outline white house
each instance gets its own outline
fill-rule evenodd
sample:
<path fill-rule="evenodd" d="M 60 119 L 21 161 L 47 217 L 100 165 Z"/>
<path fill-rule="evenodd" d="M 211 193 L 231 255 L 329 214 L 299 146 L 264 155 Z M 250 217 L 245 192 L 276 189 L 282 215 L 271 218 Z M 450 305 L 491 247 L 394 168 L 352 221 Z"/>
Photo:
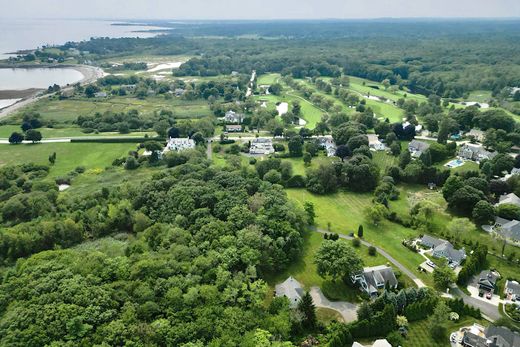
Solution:
<path fill-rule="evenodd" d="M 251 143 L 249 153 L 255 155 L 267 155 L 271 154 L 275 152 L 273 145 L 272 139 L 268 138 L 256 138 L 251 141 Z"/>
<path fill-rule="evenodd" d="M 170 151 L 174 151 L 179 152 L 186 150 L 193 149 L 196 147 L 195 141 L 189 138 L 170 138 L 164 150 L 163 149 L 163 153 Z"/>
<path fill-rule="evenodd" d="M 328 158 L 329 157 L 333 157 L 336 155 L 336 151 L 337 147 L 332 137 L 322 136 L 323 137 L 318 137 L 319 146 L 324 149 L 327 153 Z"/>
<path fill-rule="evenodd" d="M 368 134 L 367 137 L 368 137 L 369 145 L 370 149 L 374 151 L 384 151 L 386 148 L 386 146 L 381 142 L 376 134 Z"/>
<path fill-rule="evenodd" d="M 241 114 L 237 113 L 232 110 L 230 110 L 225 114 L 224 118 L 224 122 L 228 124 L 241 124 L 244 118 L 245 117 Z"/>

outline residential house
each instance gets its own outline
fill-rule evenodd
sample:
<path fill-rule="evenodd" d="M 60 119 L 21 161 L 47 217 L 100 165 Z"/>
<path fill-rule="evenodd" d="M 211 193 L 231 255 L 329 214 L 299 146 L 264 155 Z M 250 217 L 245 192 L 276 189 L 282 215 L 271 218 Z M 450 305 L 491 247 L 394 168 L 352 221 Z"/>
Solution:
<path fill-rule="evenodd" d="M 503 218 L 497 217 L 495 221 L 495 225 L 493 227 L 492 231 L 493 231 L 501 236 L 514 242 L 520 242 L 520 221 L 514 220 L 508 220 Z"/>
<path fill-rule="evenodd" d="M 515 347 L 520 346 L 520 334 L 505 327 L 491 325 L 486 329 L 475 323 L 474 326 L 464 332 L 464 334 L 461 345 L 467 347 Z"/>
<path fill-rule="evenodd" d="M 458 156 L 467 160 L 471 160 L 477 162 L 479 162 L 485 159 L 492 159 L 498 154 L 495 152 L 490 152 L 484 149 L 483 145 L 477 144 L 466 143 L 459 148 Z"/>
<path fill-rule="evenodd" d="M 381 142 L 376 134 L 368 134 L 367 137 L 368 137 L 369 145 L 370 149 L 374 151 L 384 151 L 386 148 L 386 146 Z"/>
<path fill-rule="evenodd" d="M 272 139 L 268 138 L 256 138 L 251 141 L 251 143 L 249 153 L 255 155 L 267 155 L 271 154 L 275 152 L 272 141 Z"/>
<path fill-rule="evenodd" d="M 282 283 L 275 286 L 275 295 L 278 297 L 287 297 L 290 303 L 290 307 L 296 308 L 298 304 L 304 294 L 303 286 L 295 279 L 291 276 Z"/>
<path fill-rule="evenodd" d="M 460 250 L 455 249 L 453 245 L 447 240 L 439 239 L 426 235 L 425 235 L 420 239 L 420 244 L 433 250 L 432 254 L 434 257 L 447 259 L 451 267 L 455 267 L 459 265 L 463 262 L 466 257 L 466 254 L 464 248 Z"/>
<path fill-rule="evenodd" d="M 174 93 L 176 97 L 180 97 L 184 95 L 185 91 L 185 90 L 181 88 L 178 88 L 174 90 Z"/>
<path fill-rule="evenodd" d="M 336 151 L 337 147 L 332 137 L 322 136 L 323 137 L 318 137 L 319 146 L 326 151 L 328 157 L 333 157 L 336 155 Z"/>
<path fill-rule="evenodd" d="M 510 173 L 507 174 L 499 180 L 504 181 L 510 180 L 508 179 L 514 176 L 520 174 L 520 169 L 518 168 L 513 168 Z"/>
<path fill-rule="evenodd" d="M 506 296 L 507 299 L 517 301 L 515 300 L 520 300 L 520 283 L 516 281 L 512 280 L 507 280 L 505 284 L 504 292 Z"/>
<path fill-rule="evenodd" d="M 468 133 L 464 134 L 467 136 L 465 137 L 471 137 L 475 139 L 476 141 L 481 142 L 484 140 L 484 132 L 481 130 L 475 129 L 471 129 Z"/>
<path fill-rule="evenodd" d="M 107 93 L 105 92 L 96 92 L 94 95 L 95 98 L 105 98 L 107 97 Z"/>
<path fill-rule="evenodd" d="M 412 157 L 415 158 L 419 158 L 423 152 L 427 150 L 430 146 L 430 144 L 425 142 L 416 140 L 413 140 L 409 143 L 408 148 L 409 152 L 410 152 Z"/>
<path fill-rule="evenodd" d="M 496 283 L 500 276 L 497 272 L 492 271 L 488 270 L 485 270 L 480 273 L 479 277 L 478 286 L 480 293 L 488 293 L 486 292 L 494 293 L 494 292 L 496 288 Z"/>
<path fill-rule="evenodd" d="M 384 289 L 386 285 L 390 286 L 392 288 L 397 288 L 398 282 L 392 269 L 392 268 L 386 265 L 379 265 L 381 266 L 370 267 L 364 268 L 362 272 L 351 276 L 351 280 L 353 284 L 358 284 L 361 290 L 365 292 L 371 296 L 377 296 L 379 290 Z"/>
<path fill-rule="evenodd" d="M 499 201 L 496 205 L 496 206 L 504 204 L 510 204 L 515 205 L 520 207 L 520 199 L 516 194 L 512 193 L 509 194 L 500 196 Z"/>
<path fill-rule="evenodd" d="M 352 347 L 392 347 L 392 345 L 385 339 L 379 339 L 375 341 L 374 344 L 370 345 L 363 345 L 357 342 L 352 343 Z"/>
<path fill-rule="evenodd" d="M 242 130 L 242 126 L 240 125 L 226 125 L 225 128 L 226 132 L 241 132 Z"/>
<path fill-rule="evenodd" d="M 196 145 L 194 141 L 194 140 L 187 138 L 170 138 L 163 152 L 173 151 L 180 152 L 185 150 L 194 149 Z"/>
<path fill-rule="evenodd" d="M 230 110 L 225 114 L 224 118 L 224 122 L 228 124 L 241 124 L 244 118 L 245 117 L 241 114 L 237 113 L 232 110 Z"/>

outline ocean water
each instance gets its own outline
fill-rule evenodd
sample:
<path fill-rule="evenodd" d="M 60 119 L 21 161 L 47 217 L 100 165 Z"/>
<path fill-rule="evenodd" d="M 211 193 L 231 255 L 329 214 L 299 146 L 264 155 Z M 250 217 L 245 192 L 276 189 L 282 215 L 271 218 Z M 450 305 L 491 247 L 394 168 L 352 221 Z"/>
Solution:
<path fill-rule="evenodd" d="M 36 68 L 32 69 L 18 68 L 0 68 L 0 90 L 21 90 L 33 88 L 43 89 L 46 88 L 50 85 L 57 84 L 61 86 L 64 86 L 78 82 L 84 78 L 83 73 L 71 68 Z"/>
<path fill-rule="evenodd" d="M 146 26 L 129 26 L 111 25 L 114 21 L 96 20 L 70 20 L 64 19 L 60 20 L 50 19 L 8 19 L 2 18 L 0 21 L 0 59 L 6 59 L 9 55 L 6 53 L 12 53 L 19 50 L 32 49 L 46 45 L 50 45 L 63 44 L 69 41 L 81 41 L 90 39 L 92 37 L 109 37 L 113 38 L 122 37 L 153 37 L 157 33 L 135 32 L 161 28 Z"/>

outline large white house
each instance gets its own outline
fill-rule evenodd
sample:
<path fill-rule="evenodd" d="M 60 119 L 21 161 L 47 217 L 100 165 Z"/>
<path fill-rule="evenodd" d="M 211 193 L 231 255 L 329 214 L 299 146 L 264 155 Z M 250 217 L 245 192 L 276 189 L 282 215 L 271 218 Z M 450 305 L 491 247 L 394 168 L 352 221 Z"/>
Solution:
<path fill-rule="evenodd" d="M 268 138 L 256 138 L 251 141 L 251 143 L 249 153 L 255 155 L 267 155 L 271 154 L 275 152 L 273 145 L 272 139 Z"/>
<path fill-rule="evenodd" d="M 195 141 L 189 138 L 170 138 L 163 152 L 167 152 L 172 151 L 180 152 L 185 150 L 194 149 L 196 146 Z"/>
<path fill-rule="evenodd" d="M 365 292 L 371 296 L 377 296 L 379 290 L 384 289 L 387 284 L 392 288 L 397 288 L 398 282 L 392 269 L 392 268 L 386 265 L 379 265 L 381 266 L 370 267 L 364 268 L 362 272 L 351 276 L 351 280 L 354 284 L 358 284 L 360 289 Z"/>

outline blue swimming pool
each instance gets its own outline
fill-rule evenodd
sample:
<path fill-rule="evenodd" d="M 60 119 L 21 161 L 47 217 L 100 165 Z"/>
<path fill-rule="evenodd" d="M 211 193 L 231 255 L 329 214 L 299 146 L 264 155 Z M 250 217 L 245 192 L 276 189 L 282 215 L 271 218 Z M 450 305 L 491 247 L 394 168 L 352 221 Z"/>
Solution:
<path fill-rule="evenodd" d="M 464 161 L 461 159 L 455 159 L 445 164 L 444 166 L 451 168 L 455 168 L 464 165 Z"/>

